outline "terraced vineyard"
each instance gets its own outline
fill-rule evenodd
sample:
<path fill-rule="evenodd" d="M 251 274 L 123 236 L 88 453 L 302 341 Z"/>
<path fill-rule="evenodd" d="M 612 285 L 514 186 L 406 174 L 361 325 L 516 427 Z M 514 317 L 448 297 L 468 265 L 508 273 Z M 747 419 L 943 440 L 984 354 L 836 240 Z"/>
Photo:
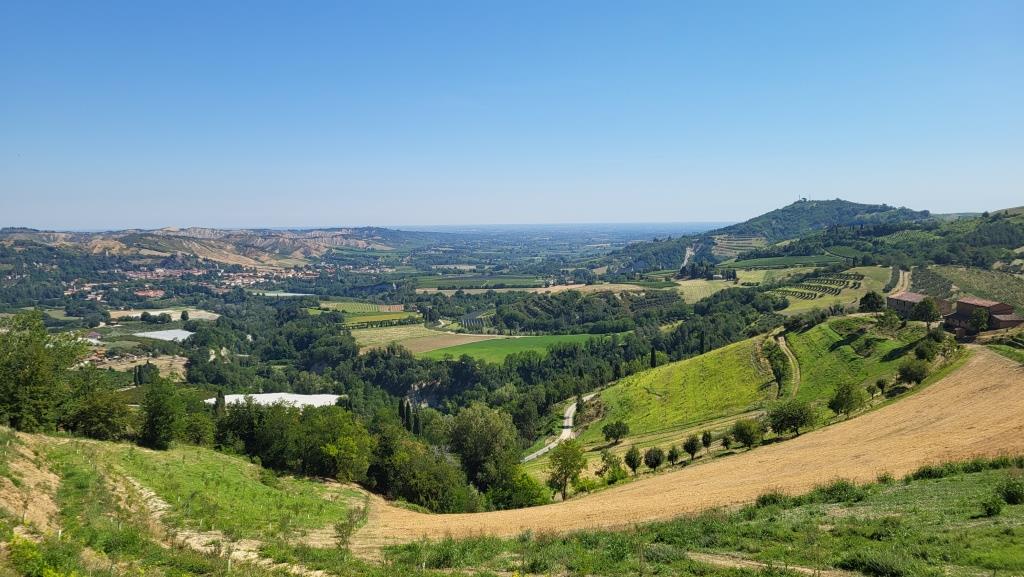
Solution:
<path fill-rule="evenodd" d="M 740 254 L 766 245 L 766 238 L 759 236 L 727 235 L 714 236 L 714 245 L 711 252 L 716 256 L 726 258 L 734 258 Z"/>
<path fill-rule="evenodd" d="M 855 306 L 858 300 L 869 291 L 881 292 L 891 276 L 891 269 L 887 267 L 857 267 L 841 273 L 825 273 L 803 281 L 797 284 L 775 289 L 774 293 L 787 297 L 791 304 L 784 310 L 784 314 L 792 314 L 815 308 L 825 308 L 838 304 L 849 306 Z"/>

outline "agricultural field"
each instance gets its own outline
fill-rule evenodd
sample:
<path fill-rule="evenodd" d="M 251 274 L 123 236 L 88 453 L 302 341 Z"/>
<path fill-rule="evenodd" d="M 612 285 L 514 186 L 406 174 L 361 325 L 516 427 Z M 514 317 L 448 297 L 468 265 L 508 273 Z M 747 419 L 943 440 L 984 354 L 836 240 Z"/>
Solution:
<path fill-rule="evenodd" d="M 138 318 L 144 312 L 148 312 L 152 315 L 159 315 L 165 313 L 171 316 L 172 321 L 179 321 L 181 318 L 181 313 L 187 310 L 190 320 L 216 320 L 221 315 L 206 310 L 183 307 L 173 307 L 175 308 L 151 309 L 141 309 L 111 310 L 110 315 L 112 320 L 119 320 L 128 317 Z"/>
<path fill-rule="evenodd" d="M 457 359 L 463 355 L 467 355 L 476 359 L 494 363 L 500 363 L 510 354 L 532 351 L 545 355 L 549 346 L 564 343 L 583 343 L 592 338 L 599 338 L 599 335 L 579 334 L 577 335 L 557 335 L 508 337 L 485 340 L 427 351 L 419 354 L 419 356 L 434 359 L 442 359 L 449 356 Z"/>
<path fill-rule="evenodd" d="M 964 293 L 983 298 L 1004 302 L 1013 305 L 1019 313 L 1024 313 L 1024 279 L 1018 276 L 998 271 L 950 266 L 935 266 L 930 269 L 952 283 L 959 290 L 958 297 Z"/>
<path fill-rule="evenodd" d="M 777 289 L 773 292 L 787 297 L 791 304 L 783 310 L 783 314 L 793 314 L 816 308 L 825 308 L 837 304 L 851 306 L 855 305 L 863 295 L 870 291 L 882 293 L 891 276 L 891 268 L 866 266 L 849 269 L 842 273 L 829 273 L 805 280 L 799 284 Z"/>
<path fill-rule="evenodd" d="M 634 528 L 637 523 L 675 519 L 678 515 L 703 513 L 717 506 L 726 507 L 755 502 L 759 495 L 771 492 L 804 493 L 841 477 L 856 483 L 869 483 L 880 476 L 887 481 L 919 471 L 922 478 L 968 469 L 927 467 L 941 461 L 1024 454 L 1024 440 L 1017 432 L 1024 400 L 1019 394 L 1019 365 L 982 347 L 970 347 L 967 355 L 949 371 L 937 371 L 918 391 L 851 418 L 787 439 L 751 449 L 729 450 L 672 467 L 660 475 L 643 471 L 639 479 L 553 505 L 522 510 L 446 516 L 428 515 L 373 502 L 368 523 L 355 534 L 354 543 L 415 542 L 424 538 L 439 539 L 489 536 L 514 538 L 529 531 L 584 535 L 590 540 L 596 530 Z M 963 503 L 973 511 L 949 535 L 956 536 L 967 527 L 984 524 L 980 499 Z M 1019 535 L 1007 535 L 1003 526 L 980 534 L 1012 548 L 1017 546 Z M 830 513 L 811 526 L 828 532 L 844 518 Z M 700 543 L 700 532 L 681 536 L 678 543 Z M 921 547 L 927 545 L 910 526 L 906 537 Z M 720 509 L 707 514 L 713 530 L 724 511 Z M 995 459 L 1002 466 L 1020 468 L 1024 461 Z M 947 564 L 948 557 L 940 556 L 933 562 Z M 788 556 L 790 549 L 784 547 L 775 551 Z M 910 513 L 912 506 L 890 514 Z M 906 491 L 906 485 L 896 484 L 897 492 Z M 646 533 L 642 528 L 621 535 Z M 875 574 L 917 575 L 921 572 Z M 887 538 L 877 545 L 888 549 Z M 753 532 L 751 538 L 770 538 Z M 936 544 L 947 548 L 948 539 Z M 946 532 L 941 522 L 934 528 Z"/>
<path fill-rule="evenodd" d="M 404 305 L 389 305 L 359 301 L 339 300 L 320 300 L 318 308 L 339 311 L 345 313 L 366 314 L 370 313 L 387 312 L 402 312 Z"/>
<path fill-rule="evenodd" d="M 741 253 L 766 246 L 766 238 L 759 236 L 719 235 L 714 237 L 714 245 L 712 248 L 712 252 L 715 256 L 723 258 L 734 258 Z"/>
<path fill-rule="evenodd" d="M 721 290 L 744 285 L 744 283 L 753 284 L 759 284 L 782 281 L 795 275 L 802 274 L 812 271 L 813 267 L 793 267 L 777 269 L 743 269 L 737 270 L 738 283 L 728 280 L 687 279 L 675 281 L 686 303 L 693 303 L 712 295 Z"/>
<path fill-rule="evenodd" d="M 500 338 L 496 335 L 483 335 L 463 334 L 430 329 L 420 324 L 403 325 L 373 328 L 355 329 L 351 331 L 358 345 L 364 349 L 385 347 L 389 344 L 394 343 L 405 347 L 414 353 L 422 353 L 438 349 L 486 340 Z"/>
<path fill-rule="evenodd" d="M 917 324 L 911 324 L 899 331 L 895 338 L 879 334 L 872 329 L 874 321 L 868 318 L 852 317 L 825 322 L 803 332 L 787 334 L 787 342 L 800 364 L 801 378 L 797 398 L 817 402 L 823 406 L 832 395 L 839 384 L 845 382 L 867 385 L 882 377 L 891 378 L 896 372 L 899 365 L 915 343 L 925 335 L 925 327 Z M 859 329 L 869 329 L 863 334 L 858 333 Z"/>
<path fill-rule="evenodd" d="M 592 284 L 572 284 L 552 285 L 544 287 L 520 287 L 492 288 L 447 289 L 425 288 L 417 288 L 415 292 L 427 294 L 437 292 L 442 294 L 451 295 L 461 290 L 468 294 L 481 294 L 490 291 L 499 292 L 510 292 L 515 291 L 539 293 L 555 293 L 567 291 L 577 291 L 582 293 L 611 292 L 619 293 L 624 292 L 642 292 L 650 287 L 632 283 L 596 283 Z M 672 286 L 659 281 L 654 288 Z"/>
<path fill-rule="evenodd" d="M 126 359 L 104 359 L 93 364 L 99 369 L 111 369 L 119 371 L 127 371 L 144 364 L 149 363 L 157 367 L 161 375 L 168 378 L 176 376 L 179 380 L 185 378 L 187 358 L 175 355 L 162 355 L 158 357 L 141 357 Z M 104 344 L 109 348 L 116 343 Z M 129 341 L 133 345 L 137 344 Z M 130 346 L 124 348 L 134 348 Z"/>
<path fill-rule="evenodd" d="M 540 287 L 544 285 L 544 280 L 536 276 L 513 275 L 425 275 L 416 277 L 415 281 L 418 288 L 452 289 L 466 288 L 523 288 Z"/>
<path fill-rule="evenodd" d="M 597 529 L 560 536 L 512 538 L 476 537 L 422 541 L 387 548 L 387 558 L 413 572 L 418 563 L 440 569 L 476 568 L 497 572 L 525 571 L 559 575 L 716 575 L 718 570 L 754 575 L 892 576 L 973 575 L 1015 575 L 1024 571 L 1024 540 L 1019 529 L 1024 523 L 1024 505 L 1003 505 L 999 515 L 985 516 L 982 505 L 1000 494 L 1000 488 L 1021 475 L 1020 458 L 991 461 L 981 460 L 944 467 L 923 468 L 901 480 L 886 478 L 862 484 L 823 478 L 814 488 L 800 494 L 766 491 L 758 502 L 742 507 L 711 511 L 627 530 Z"/>
<path fill-rule="evenodd" d="M 810 256 L 800 256 L 770 257 L 744 260 L 742 261 L 725 261 L 718 266 L 725 268 L 785 268 L 805 266 L 820 266 L 839 263 L 844 259 L 831 255 L 812 255 Z"/>

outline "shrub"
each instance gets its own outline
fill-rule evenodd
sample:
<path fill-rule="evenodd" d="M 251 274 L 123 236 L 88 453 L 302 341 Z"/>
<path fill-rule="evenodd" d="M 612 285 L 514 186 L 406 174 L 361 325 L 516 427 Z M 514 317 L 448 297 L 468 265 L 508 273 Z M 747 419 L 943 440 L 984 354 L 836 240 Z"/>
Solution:
<path fill-rule="evenodd" d="M 1000 484 L 997 488 L 997 493 L 1007 504 L 1016 505 L 1024 503 L 1024 479 L 1018 476 L 1007 476 Z"/>
<path fill-rule="evenodd" d="M 785 507 L 792 503 L 793 499 L 789 495 L 777 490 L 772 490 L 758 496 L 755 502 L 755 506 L 758 508 L 762 508 L 772 506 L 778 506 Z"/>
<path fill-rule="evenodd" d="M 825 503 L 855 502 L 862 500 L 866 497 L 866 490 L 849 480 L 843 479 L 837 479 L 827 484 L 819 486 L 814 489 L 810 496 L 815 501 Z"/>
<path fill-rule="evenodd" d="M 928 364 L 924 361 L 919 359 L 910 359 L 901 364 L 898 370 L 898 378 L 900 382 L 920 384 L 927 376 L 929 371 Z"/>
<path fill-rule="evenodd" d="M 914 352 L 917 359 L 929 361 L 934 360 L 938 353 L 938 345 L 934 340 L 928 339 L 922 339 L 915 348 Z"/>
<path fill-rule="evenodd" d="M 922 574 L 921 567 L 913 560 L 894 550 L 878 550 L 862 549 L 854 552 L 846 557 L 837 564 L 840 568 L 859 572 L 876 577 L 893 577 L 916 576 Z"/>
<path fill-rule="evenodd" d="M 981 505 L 982 507 L 982 516 L 989 517 L 997 516 L 1001 513 L 1003 505 L 1003 499 L 998 495 L 993 495 L 983 501 Z"/>
<path fill-rule="evenodd" d="M 664 462 L 665 456 L 664 451 L 659 447 L 653 447 L 648 449 L 644 455 L 644 463 L 651 469 L 656 471 L 659 466 Z"/>
<path fill-rule="evenodd" d="M 763 436 L 763 429 L 760 422 L 752 419 L 739 419 L 734 424 L 731 432 L 733 437 L 739 442 L 747 447 L 751 447 L 759 443 Z"/>
<path fill-rule="evenodd" d="M 633 445 L 627 452 L 625 456 L 625 463 L 630 468 L 634 475 L 636 474 L 643 460 L 643 457 L 638 448 Z"/>
<path fill-rule="evenodd" d="M 895 480 L 894 476 L 888 472 L 882 472 L 877 475 L 876 480 L 879 484 L 887 485 L 892 484 Z"/>

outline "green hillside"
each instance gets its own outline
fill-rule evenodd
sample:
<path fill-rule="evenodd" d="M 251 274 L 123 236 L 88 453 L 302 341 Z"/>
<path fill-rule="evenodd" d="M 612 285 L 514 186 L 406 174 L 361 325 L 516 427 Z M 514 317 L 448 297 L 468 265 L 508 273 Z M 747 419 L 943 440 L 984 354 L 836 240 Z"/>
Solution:
<path fill-rule="evenodd" d="M 630 425 L 630 436 L 637 436 L 664 430 L 677 429 L 744 411 L 776 393 L 770 372 L 757 356 L 756 345 L 759 338 L 750 339 L 689 359 L 665 365 L 624 378 L 600 394 L 600 399 L 604 406 L 603 417 L 589 426 L 580 438 L 585 443 L 603 442 L 600 428 L 606 423 L 621 419 Z"/>
<path fill-rule="evenodd" d="M 899 331 L 895 337 L 884 335 L 874 329 L 874 319 L 859 317 L 843 318 L 820 324 L 806 331 L 788 335 L 787 340 L 800 365 L 801 381 L 797 397 L 805 400 L 827 402 L 839 383 L 847 382 L 869 385 L 880 377 L 891 377 L 897 370 L 904 357 L 925 333 L 924 327 L 911 325 Z"/>
<path fill-rule="evenodd" d="M 928 211 L 916 211 L 884 205 L 863 204 L 838 199 L 834 200 L 802 200 L 734 225 L 723 228 L 714 232 L 723 234 L 761 236 L 773 241 L 793 238 L 834 225 L 848 225 L 870 223 L 887 223 L 927 219 L 930 215 Z"/>

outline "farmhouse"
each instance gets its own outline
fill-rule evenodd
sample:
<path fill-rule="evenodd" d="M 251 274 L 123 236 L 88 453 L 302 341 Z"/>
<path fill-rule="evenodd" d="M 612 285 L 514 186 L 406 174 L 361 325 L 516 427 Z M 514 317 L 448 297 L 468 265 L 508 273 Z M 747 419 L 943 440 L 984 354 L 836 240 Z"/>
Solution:
<path fill-rule="evenodd" d="M 931 298 L 926 295 L 913 292 L 905 291 L 887 296 L 887 306 L 898 314 L 901 318 L 908 319 L 911 317 L 914 307 L 926 298 Z M 952 304 L 948 301 L 943 299 L 932 298 L 938 306 L 940 313 L 944 315 L 950 313 L 953 308 Z"/>
<path fill-rule="evenodd" d="M 1024 318 L 1014 313 L 1014 309 L 1012 305 L 995 301 L 968 296 L 959 299 L 956 303 L 955 311 L 945 317 L 945 323 L 948 328 L 955 330 L 971 330 L 971 319 L 977 310 L 983 310 L 988 313 L 989 323 L 989 329 L 1003 329 L 1015 327 L 1024 323 Z"/>

